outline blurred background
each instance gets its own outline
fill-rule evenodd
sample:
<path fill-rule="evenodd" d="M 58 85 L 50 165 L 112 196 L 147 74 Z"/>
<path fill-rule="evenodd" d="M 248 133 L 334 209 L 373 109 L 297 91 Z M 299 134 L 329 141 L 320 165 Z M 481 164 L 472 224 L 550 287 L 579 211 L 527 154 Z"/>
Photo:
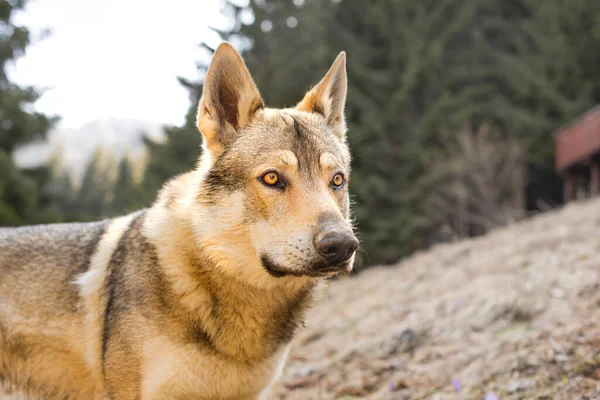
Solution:
<path fill-rule="evenodd" d="M 600 3 L 596 0 L 358 0 L 175 0 L 170 2 L 53 0 L 0 0 L 0 226 L 91 220 L 118 215 L 150 205 L 159 187 L 169 177 L 192 168 L 199 155 L 201 137 L 194 124 L 196 106 L 202 89 L 202 79 L 214 48 L 223 40 L 231 41 L 241 52 L 269 107 L 293 106 L 324 73 L 340 50 L 348 51 L 349 96 L 346 112 L 354 161 L 351 190 L 358 229 L 362 238 L 362 266 L 392 263 L 414 251 L 441 242 L 484 234 L 490 230 L 556 207 L 566 200 L 593 195 L 597 190 L 597 153 L 591 143 L 568 137 L 585 134 L 576 126 L 595 116 L 593 107 L 600 102 Z"/>
<path fill-rule="evenodd" d="M 150 206 L 161 184 L 174 175 L 192 169 L 200 153 L 201 136 L 195 125 L 196 108 L 211 54 L 222 40 L 230 41 L 242 54 L 269 107 L 293 106 L 323 76 L 340 50 L 348 52 L 349 93 L 346 112 L 353 163 L 351 191 L 361 246 L 359 278 L 332 281 L 297 338 L 283 377 L 269 398 L 304 399 L 600 399 L 600 198 L 587 200 L 600 191 L 600 0 L 205 0 L 0 0 L 0 226 L 95 220 Z"/>

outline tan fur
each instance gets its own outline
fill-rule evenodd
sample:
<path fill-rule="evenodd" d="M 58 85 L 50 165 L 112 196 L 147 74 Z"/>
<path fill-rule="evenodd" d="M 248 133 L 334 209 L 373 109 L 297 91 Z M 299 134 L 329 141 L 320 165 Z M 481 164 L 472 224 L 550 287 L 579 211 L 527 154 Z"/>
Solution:
<path fill-rule="evenodd" d="M 198 125 L 204 139 L 204 151 L 196 169 L 168 181 L 151 208 L 117 219 L 94 223 L 0 230 L 0 386 L 7 391 L 19 389 L 38 399 L 267 399 L 269 386 L 281 375 L 292 337 L 326 277 L 351 270 L 354 256 L 340 261 L 325 261 L 314 243 L 328 233 L 350 232 L 348 188 L 333 189 L 332 178 L 338 173 L 349 179 L 350 155 L 346 144 L 342 110 L 346 95 L 345 56 L 340 55 L 327 75 L 296 108 L 281 110 L 266 108 L 240 56 L 226 43 L 218 48 L 208 72 L 198 114 Z M 286 188 L 270 187 L 261 180 L 262 174 L 276 170 Z"/>

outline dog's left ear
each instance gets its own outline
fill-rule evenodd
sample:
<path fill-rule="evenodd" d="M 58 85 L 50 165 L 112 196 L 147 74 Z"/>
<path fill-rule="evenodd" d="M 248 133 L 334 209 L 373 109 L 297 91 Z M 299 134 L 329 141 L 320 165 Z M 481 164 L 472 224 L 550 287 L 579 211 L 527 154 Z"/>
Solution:
<path fill-rule="evenodd" d="M 323 79 L 305 95 L 304 99 L 295 107 L 301 111 L 318 113 L 324 116 L 340 140 L 344 140 L 346 131 L 346 127 L 344 115 L 344 109 L 346 100 L 347 88 L 346 57 L 345 52 L 341 52 L 335 60 L 333 64 Z"/>
<path fill-rule="evenodd" d="M 264 103 L 239 53 L 228 43 L 224 42 L 216 49 L 204 81 L 203 93 L 198 110 L 197 125 L 204 138 L 204 145 L 214 160 L 235 140 L 239 131 L 248 124 L 254 115 L 259 109 L 264 108 Z"/>

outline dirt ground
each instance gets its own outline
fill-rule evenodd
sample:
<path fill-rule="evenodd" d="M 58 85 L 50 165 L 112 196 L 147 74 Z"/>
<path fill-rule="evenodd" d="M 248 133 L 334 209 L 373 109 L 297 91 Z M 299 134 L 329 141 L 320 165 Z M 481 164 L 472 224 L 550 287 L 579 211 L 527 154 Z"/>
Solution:
<path fill-rule="evenodd" d="M 372 268 L 356 276 L 332 281 L 308 317 L 305 328 L 298 335 L 282 378 L 268 398 L 279 399 L 474 399 L 600 399 L 600 199 L 569 206 L 490 233 L 483 237 L 452 244 L 445 244 L 415 255 L 394 266 Z"/>

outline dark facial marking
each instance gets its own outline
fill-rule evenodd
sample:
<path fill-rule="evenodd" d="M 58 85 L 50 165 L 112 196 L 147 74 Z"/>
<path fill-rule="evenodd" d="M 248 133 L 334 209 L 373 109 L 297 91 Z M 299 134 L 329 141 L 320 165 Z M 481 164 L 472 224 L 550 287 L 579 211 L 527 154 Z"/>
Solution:
<path fill-rule="evenodd" d="M 203 187 L 198 196 L 198 201 L 207 204 L 214 204 L 219 197 L 218 194 L 223 190 L 229 193 L 243 189 L 244 176 L 247 171 L 247 165 L 233 158 L 233 156 L 229 157 L 230 149 L 226 149 L 219 157 L 208 173 L 203 183 Z"/>
<path fill-rule="evenodd" d="M 300 138 L 302 137 L 302 133 L 300 129 L 300 126 L 296 118 L 292 116 L 294 128 L 296 133 L 297 137 Z"/>
<path fill-rule="evenodd" d="M 297 119 L 297 118 L 289 114 L 285 113 L 283 113 L 293 119 L 293 124 L 294 130 L 298 139 L 302 139 L 303 137 L 303 133 L 301 129 L 302 128 L 303 129 Z M 287 121 L 281 116 L 281 117 L 287 124 Z"/>

